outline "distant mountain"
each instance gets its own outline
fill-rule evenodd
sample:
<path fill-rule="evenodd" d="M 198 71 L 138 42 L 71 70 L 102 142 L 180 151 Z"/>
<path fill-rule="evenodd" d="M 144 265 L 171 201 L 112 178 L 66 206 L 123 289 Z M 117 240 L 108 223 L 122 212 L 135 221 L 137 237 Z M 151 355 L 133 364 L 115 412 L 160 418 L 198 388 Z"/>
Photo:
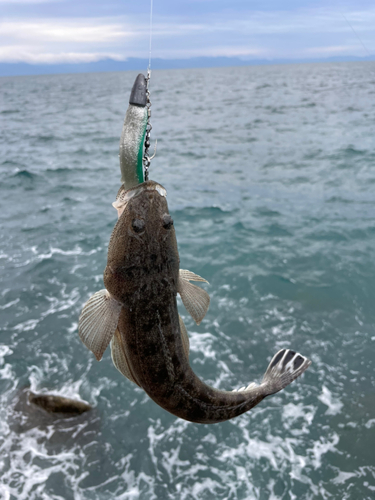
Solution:
<path fill-rule="evenodd" d="M 110 72 L 131 70 L 146 71 L 148 64 L 148 59 L 129 58 L 127 61 L 118 61 L 111 59 L 106 59 L 91 63 L 49 64 L 5 63 L 0 63 L 0 76 L 38 75 L 45 74 L 79 73 L 96 72 Z M 152 69 L 172 69 L 193 68 L 216 67 L 259 65 L 282 64 L 329 62 L 374 61 L 375 55 L 365 57 L 345 56 L 315 59 L 286 60 L 246 60 L 234 57 L 198 57 L 187 59 L 152 59 Z"/>

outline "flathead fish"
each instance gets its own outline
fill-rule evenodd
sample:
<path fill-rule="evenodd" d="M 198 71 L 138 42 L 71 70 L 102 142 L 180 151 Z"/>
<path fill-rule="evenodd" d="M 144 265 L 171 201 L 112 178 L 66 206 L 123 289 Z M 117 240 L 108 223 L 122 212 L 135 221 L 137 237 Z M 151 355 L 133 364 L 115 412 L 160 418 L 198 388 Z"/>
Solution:
<path fill-rule="evenodd" d="M 29 402 L 41 408 L 50 413 L 60 413 L 69 416 L 75 415 L 79 415 L 88 411 L 91 410 L 91 406 L 83 401 L 50 394 L 36 394 L 30 391 L 28 396 Z"/>
<path fill-rule="evenodd" d="M 147 181 L 128 189 L 121 187 L 114 204 L 119 216 L 109 241 L 107 265 L 104 272 L 104 289 L 94 294 L 85 305 L 79 320 L 79 336 L 99 361 L 110 343 L 114 366 L 128 379 L 139 386 L 161 407 L 180 418 L 193 422 L 208 424 L 222 422 L 248 411 L 268 396 L 280 391 L 303 373 L 311 363 L 307 358 L 289 349 L 282 349 L 273 357 L 260 384 L 253 383 L 236 391 L 221 391 L 207 385 L 196 376 L 189 363 L 189 338 L 184 324 L 178 313 L 176 297 L 179 292 L 183 303 L 198 325 L 207 312 L 210 300 L 206 291 L 190 282 L 207 281 L 190 271 L 179 269 L 179 257 L 173 221 L 168 210 L 165 188 L 153 181 Z"/>

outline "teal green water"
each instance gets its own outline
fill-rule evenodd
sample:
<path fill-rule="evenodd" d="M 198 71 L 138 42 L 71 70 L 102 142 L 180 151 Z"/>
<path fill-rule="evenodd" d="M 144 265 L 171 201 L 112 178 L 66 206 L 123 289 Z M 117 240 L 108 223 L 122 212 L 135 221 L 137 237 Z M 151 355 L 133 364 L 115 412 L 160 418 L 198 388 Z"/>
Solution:
<path fill-rule="evenodd" d="M 199 328 L 179 304 L 191 341 L 191 365 L 200 377 L 219 389 L 237 388 L 261 378 L 271 357 L 280 348 L 291 347 L 313 360 L 313 364 L 300 379 L 247 414 L 226 423 L 209 426 L 188 423 L 169 415 L 115 370 L 108 351 L 100 364 L 78 339 L 77 320 L 83 304 L 91 294 L 101 288 L 108 241 L 117 216 L 112 206 L 119 186 L 118 144 L 134 73 L 124 73 L 2 78 L 1 85 L 0 254 L 1 277 L 0 302 L 0 498 L 16 500 L 90 500 L 125 499 L 228 500 L 373 499 L 375 495 L 375 206 L 375 63 L 353 63 L 153 72 L 151 83 L 153 139 L 158 138 L 158 153 L 151 166 L 150 177 L 166 187 L 179 245 L 181 267 L 203 275 L 210 283 L 211 308 Z M 95 406 L 91 415 L 63 421 L 34 413 L 22 400 L 24 387 L 83 398 Z"/>

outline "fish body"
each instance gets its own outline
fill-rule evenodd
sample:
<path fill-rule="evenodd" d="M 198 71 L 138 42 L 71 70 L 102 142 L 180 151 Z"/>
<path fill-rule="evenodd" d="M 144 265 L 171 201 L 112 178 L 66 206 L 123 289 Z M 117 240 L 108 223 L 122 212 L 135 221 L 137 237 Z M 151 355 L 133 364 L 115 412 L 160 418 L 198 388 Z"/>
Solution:
<path fill-rule="evenodd" d="M 59 413 L 64 414 L 70 416 L 75 415 L 79 415 L 88 411 L 91 409 L 91 406 L 83 401 L 68 398 L 57 395 L 47 394 L 37 394 L 30 391 L 28 396 L 29 402 L 43 409 L 49 413 Z"/>
<path fill-rule="evenodd" d="M 94 294 L 84 307 L 79 320 L 79 334 L 86 346 L 100 359 L 108 345 L 111 344 L 112 358 L 116 367 L 123 375 L 143 389 L 159 405 L 174 415 L 189 421 L 208 424 L 222 422 L 235 417 L 251 409 L 266 397 L 281 390 L 303 373 L 311 363 L 308 359 L 293 351 L 285 349 L 278 352 L 271 361 L 261 383 L 257 385 L 253 383 L 237 391 L 221 391 L 207 385 L 196 376 L 189 364 L 189 341 L 185 326 L 178 313 L 176 297 L 178 292 L 185 306 L 196 322 L 200 323 L 208 309 L 209 297 L 205 290 L 192 284 L 191 281 L 206 281 L 199 276 L 189 271 L 179 269 L 179 257 L 173 221 L 168 210 L 165 188 L 153 181 L 148 181 L 127 190 L 121 187 L 114 205 L 120 215 L 109 241 L 107 266 L 104 272 L 105 289 Z"/>

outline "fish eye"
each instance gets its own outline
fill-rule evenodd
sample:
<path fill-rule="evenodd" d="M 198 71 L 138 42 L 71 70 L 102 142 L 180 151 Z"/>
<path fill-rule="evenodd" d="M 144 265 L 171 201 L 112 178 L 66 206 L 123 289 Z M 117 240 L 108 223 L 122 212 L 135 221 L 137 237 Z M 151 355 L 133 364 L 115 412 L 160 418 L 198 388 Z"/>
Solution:
<path fill-rule="evenodd" d="M 139 233 L 143 231 L 145 227 L 145 223 L 144 220 L 140 219 L 133 219 L 132 223 L 132 227 L 134 231 L 134 232 Z"/>
<path fill-rule="evenodd" d="M 173 225 L 173 220 L 169 214 L 164 214 L 163 219 L 163 227 L 166 229 L 170 229 Z"/>

